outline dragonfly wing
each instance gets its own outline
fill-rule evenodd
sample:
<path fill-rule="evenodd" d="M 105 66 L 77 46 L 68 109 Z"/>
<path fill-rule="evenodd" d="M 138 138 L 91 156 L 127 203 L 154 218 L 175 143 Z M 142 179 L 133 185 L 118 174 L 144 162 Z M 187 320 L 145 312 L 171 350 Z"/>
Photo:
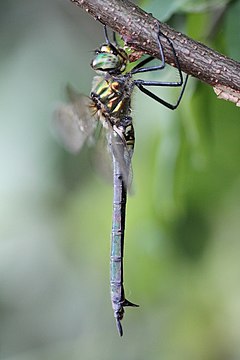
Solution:
<path fill-rule="evenodd" d="M 79 151 L 85 142 L 92 134 L 95 129 L 97 124 L 97 120 L 94 114 L 93 108 L 94 104 L 90 98 L 81 94 L 77 94 L 72 88 L 68 87 L 67 90 L 68 95 L 71 102 L 68 104 L 61 104 L 55 112 L 53 121 L 54 127 L 60 140 L 66 149 L 71 152 L 75 153 Z"/>

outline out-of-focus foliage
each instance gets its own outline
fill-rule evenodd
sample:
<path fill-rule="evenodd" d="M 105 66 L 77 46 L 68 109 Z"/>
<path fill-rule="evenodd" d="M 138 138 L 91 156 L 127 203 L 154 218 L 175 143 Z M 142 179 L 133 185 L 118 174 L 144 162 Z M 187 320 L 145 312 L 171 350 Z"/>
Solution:
<path fill-rule="evenodd" d="M 147 8 L 149 12 L 152 12 L 156 16 L 163 21 L 167 21 L 170 17 L 177 13 L 201 13 L 211 11 L 215 12 L 219 9 L 225 8 L 224 7 L 233 0 L 172 0 L 174 1 L 163 0 L 159 1 L 155 0 L 142 0 L 138 2 L 142 7 Z"/>
<path fill-rule="evenodd" d="M 240 13 L 240 1 L 235 1 L 229 9 L 229 10 L 226 15 L 224 24 L 225 28 L 224 28 L 226 35 L 226 48 L 229 55 L 230 56 L 235 59 L 239 61 L 240 61 L 240 49 L 239 45 L 240 39 L 240 34 L 238 24 L 238 17 Z"/>
<path fill-rule="evenodd" d="M 111 225 L 112 195 L 111 183 L 97 174 L 105 172 L 105 168 L 94 169 L 94 151 L 85 148 L 78 157 L 67 154 L 55 140 L 51 126 L 52 113 L 58 102 L 64 101 L 64 85 L 70 83 L 85 94 L 89 93 L 94 73 L 89 66 L 93 51 L 103 40 L 101 25 L 67 0 L 17 1 L 10 0 L 1 4 L 0 19 L 0 115 L 1 120 L 0 143 L 1 174 L 0 179 L 1 206 L 0 251 L 0 359 L 95 359 L 234 360 L 240 358 L 239 334 L 240 314 L 239 260 L 240 248 L 239 202 L 240 194 L 240 122 L 239 109 L 233 104 L 218 100 L 210 87 L 191 78 L 181 105 L 174 113 L 137 91 L 133 100 L 133 113 L 136 130 L 136 148 L 133 161 L 134 181 L 134 195 L 128 199 L 125 257 L 125 284 L 127 297 L 140 304 L 140 309 L 127 309 L 123 323 L 125 334 L 120 340 L 116 331 L 109 298 L 109 242 Z M 180 30 L 239 61 L 239 29 L 240 1 L 145 1 L 139 2 L 143 8 Z M 178 93 L 168 89 L 161 89 L 161 97 L 174 102 Z M 176 80 L 176 71 L 171 67 L 167 74 L 159 74 L 159 78 L 169 77 Z"/>

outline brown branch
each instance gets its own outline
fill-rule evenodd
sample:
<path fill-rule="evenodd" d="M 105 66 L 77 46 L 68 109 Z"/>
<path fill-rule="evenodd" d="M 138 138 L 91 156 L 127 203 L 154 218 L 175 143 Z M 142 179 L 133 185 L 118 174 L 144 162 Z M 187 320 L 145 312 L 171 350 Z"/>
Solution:
<path fill-rule="evenodd" d="M 161 30 L 173 43 L 178 56 L 180 65 L 183 71 L 218 89 L 224 89 L 225 96 L 221 98 L 231 100 L 233 91 L 235 102 L 240 107 L 240 63 L 233 60 L 182 34 L 174 30 L 164 23 L 160 22 L 151 15 L 145 12 L 137 6 L 127 0 L 70 0 L 70 1 L 83 8 L 97 20 L 107 25 L 120 34 L 126 43 L 133 48 L 154 56 L 159 58 L 159 52 L 156 37 L 157 22 L 159 22 Z M 172 51 L 167 41 L 163 38 L 162 40 L 166 62 L 174 66 L 174 60 Z"/>

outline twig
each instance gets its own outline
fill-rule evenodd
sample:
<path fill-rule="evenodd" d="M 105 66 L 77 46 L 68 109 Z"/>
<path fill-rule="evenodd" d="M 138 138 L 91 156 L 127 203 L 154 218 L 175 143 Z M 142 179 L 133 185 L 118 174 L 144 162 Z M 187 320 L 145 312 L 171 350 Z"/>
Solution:
<path fill-rule="evenodd" d="M 96 19 L 105 24 L 121 35 L 123 39 L 131 48 L 142 51 L 155 57 L 159 57 L 156 33 L 157 28 L 156 23 L 159 22 L 161 30 L 173 43 L 179 60 L 180 65 L 183 71 L 218 89 L 216 93 L 224 92 L 225 96 L 220 97 L 232 101 L 232 94 L 234 91 L 234 103 L 240 107 L 240 63 L 229 58 L 186 36 L 181 33 L 174 30 L 164 23 L 160 22 L 151 15 L 145 12 L 137 6 L 127 0 L 69 0 L 81 7 Z M 163 38 L 162 40 L 166 62 L 174 66 L 175 63 L 171 49 L 167 41 Z"/>

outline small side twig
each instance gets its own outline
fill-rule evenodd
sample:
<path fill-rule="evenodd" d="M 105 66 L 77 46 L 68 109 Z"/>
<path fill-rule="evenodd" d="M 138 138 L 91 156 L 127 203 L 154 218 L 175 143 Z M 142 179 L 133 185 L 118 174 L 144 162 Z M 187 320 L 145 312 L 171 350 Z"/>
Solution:
<path fill-rule="evenodd" d="M 161 23 L 150 14 L 145 12 L 137 6 L 127 0 L 69 0 L 84 9 L 97 20 L 107 25 L 120 34 L 126 43 L 134 49 L 142 51 L 152 56 L 159 57 L 156 33 L 156 22 L 160 23 L 161 31 L 173 42 L 182 70 L 187 73 L 212 86 L 219 97 L 228 100 L 232 101 L 238 106 L 240 106 L 240 63 L 229 58 L 186 36 L 181 33 L 174 30 L 164 23 Z M 175 63 L 171 49 L 167 41 L 163 38 L 162 40 L 166 62 L 174 66 Z M 219 95 L 221 92 L 224 96 Z"/>

